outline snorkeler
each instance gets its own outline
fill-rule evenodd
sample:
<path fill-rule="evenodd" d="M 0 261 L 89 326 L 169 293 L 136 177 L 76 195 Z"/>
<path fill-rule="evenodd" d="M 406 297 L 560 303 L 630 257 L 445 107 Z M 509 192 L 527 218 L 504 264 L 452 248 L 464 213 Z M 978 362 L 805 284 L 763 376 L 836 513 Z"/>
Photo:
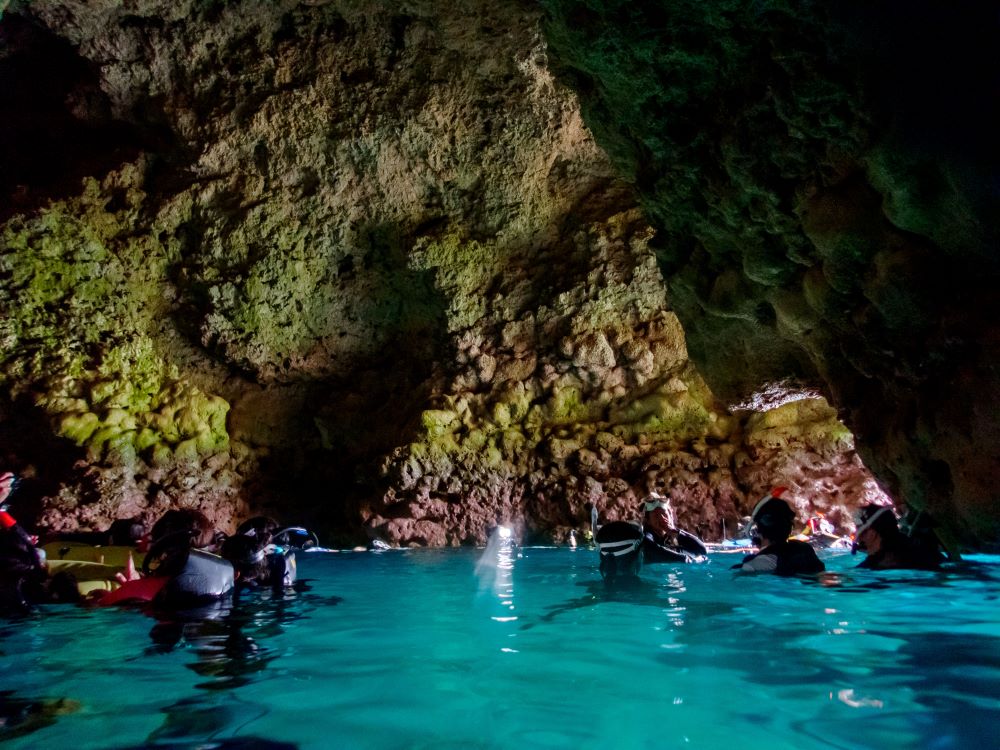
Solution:
<path fill-rule="evenodd" d="M 751 535 L 759 537 L 758 552 L 747 556 L 741 563 L 732 567 L 746 573 L 770 573 L 781 576 L 819 573 L 826 569 L 824 564 L 820 561 L 811 545 L 803 541 L 789 540 L 795 515 L 788 503 L 780 497 L 788 488 L 779 487 L 774 489 L 758 503 L 751 515 Z"/>
<path fill-rule="evenodd" d="M 931 532 L 926 534 L 924 540 L 905 535 L 900 529 L 897 518 L 891 507 L 871 504 L 860 509 L 856 518 L 857 527 L 851 554 L 860 549 L 867 552 L 867 557 L 857 567 L 879 570 L 894 569 L 910 569 L 935 570 L 940 567 L 943 557 L 939 544 Z"/>
<path fill-rule="evenodd" d="M 668 498 L 653 491 L 644 501 L 643 541 L 642 545 L 643 563 L 650 564 L 669 562 L 682 563 L 701 561 L 705 559 L 708 551 L 703 542 L 694 535 L 677 528 L 675 515 Z"/>
<path fill-rule="evenodd" d="M 197 606 L 223 597 L 232 591 L 234 584 L 234 570 L 231 563 L 203 548 L 218 544 L 219 536 L 203 513 L 192 509 L 168 510 L 152 527 L 150 548 L 142 564 L 142 576 L 123 582 L 119 588 L 103 596 L 98 603 L 103 606 L 133 601 L 145 601 L 169 609 Z"/>
<path fill-rule="evenodd" d="M 297 570 L 295 554 L 287 543 L 287 530 L 282 530 L 274 519 L 264 516 L 257 516 L 244 521 L 237 529 L 235 534 L 229 537 L 222 543 L 221 556 L 233 564 L 237 583 L 240 588 L 250 588 L 269 587 L 277 590 L 294 584 Z"/>
<path fill-rule="evenodd" d="M 19 479 L 9 471 L 0 476 L 0 616 L 28 613 L 35 604 L 55 602 L 74 602 L 79 600 L 75 578 L 63 573 L 50 577 L 45 564 L 45 555 L 36 548 L 37 538 L 30 535 L 8 511 L 7 503 L 19 484 Z"/>
<path fill-rule="evenodd" d="M 637 579 L 642 563 L 643 534 L 638 525 L 623 521 L 614 521 L 598 527 L 594 535 L 599 551 L 601 576 L 608 585 Z"/>
<path fill-rule="evenodd" d="M 214 552 L 225 536 L 217 531 L 206 516 L 199 510 L 188 508 L 167 510 L 154 524 L 151 531 L 151 545 L 160 544 L 170 544 L 166 541 L 182 542 L 183 546 Z"/>

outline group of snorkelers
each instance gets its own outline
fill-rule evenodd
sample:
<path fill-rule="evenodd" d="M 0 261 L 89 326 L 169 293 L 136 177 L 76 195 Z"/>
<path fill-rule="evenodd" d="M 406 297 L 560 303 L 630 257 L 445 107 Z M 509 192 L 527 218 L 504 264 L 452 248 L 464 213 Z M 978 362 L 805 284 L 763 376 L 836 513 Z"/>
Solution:
<path fill-rule="evenodd" d="M 116 521 L 105 531 L 63 535 L 41 546 L 6 510 L 6 503 L 18 481 L 11 473 L 0 474 L 0 614 L 24 611 L 36 603 L 93 600 L 98 606 L 141 601 L 168 608 L 190 607 L 222 598 L 235 590 L 261 588 L 281 589 L 295 583 L 296 563 L 291 533 L 306 535 L 305 546 L 316 541 L 303 528 L 282 529 L 274 519 L 260 515 L 244 521 L 231 536 L 215 531 L 204 514 L 194 509 L 169 509 L 148 532 L 135 518 Z M 655 491 L 643 500 L 643 524 L 615 520 L 598 528 L 595 508 L 592 520 L 594 538 L 600 552 L 600 573 L 605 580 L 637 576 L 642 564 L 703 562 L 709 549 L 696 535 L 679 528 L 669 499 Z M 758 502 L 749 519 L 749 532 L 756 550 L 733 568 L 746 573 L 769 573 L 781 576 L 820 573 L 826 568 L 809 542 L 791 536 L 796 513 L 782 496 L 787 488 L 777 487 Z M 868 555 L 859 567 L 879 570 L 901 568 L 934 570 L 944 559 L 933 532 L 901 531 L 896 515 L 889 506 L 867 505 L 857 515 L 852 551 L 863 550 Z M 143 555 L 141 570 L 134 567 L 137 555 Z"/>
<path fill-rule="evenodd" d="M 707 559 L 707 547 L 698 537 L 677 527 L 676 518 L 668 498 L 654 492 L 644 500 L 642 525 L 624 521 L 616 521 L 597 527 L 595 510 L 593 518 L 594 536 L 600 555 L 600 572 L 606 582 L 623 577 L 636 577 L 643 564 L 668 562 L 677 563 L 699 562 Z M 776 487 L 758 502 L 749 519 L 748 532 L 757 551 L 747 555 L 733 569 L 746 573 L 766 573 L 785 576 L 817 574 L 826 570 L 810 542 L 791 536 L 797 514 L 782 496 L 788 488 Z M 857 514 L 852 553 L 862 550 L 868 555 L 858 567 L 878 570 L 893 569 L 914 569 L 933 570 L 939 568 L 943 560 L 940 545 L 930 529 L 915 525 L 904 533 L 891 507 L 878 505 L 865 505 Z"/>
<path fill-rule="evenodd" d="M 172 509 L 164 513 L 147 532 L 138 519 L 117 520 L 106 531 L 59 535 L 40 544 L 39 538 L 27 532 L 7 510 L 6 502 L 16 488 L 18 479 L 9 473 L 0 474 L 0 615 L 21 613 L 40 603 L 89 601 L 101 606 L 128 603 L 147 603 L 167 610 L 197 607 L 245 589 L 281 590 L 294 584 L 296 577 L 295 549 L 315 544 L 315 538 L 301 528 L 284 529 L 271 517 L 257 516 L 242 522 L 231 536 L 215 530 L 205 515 L 196 509 Z"/>

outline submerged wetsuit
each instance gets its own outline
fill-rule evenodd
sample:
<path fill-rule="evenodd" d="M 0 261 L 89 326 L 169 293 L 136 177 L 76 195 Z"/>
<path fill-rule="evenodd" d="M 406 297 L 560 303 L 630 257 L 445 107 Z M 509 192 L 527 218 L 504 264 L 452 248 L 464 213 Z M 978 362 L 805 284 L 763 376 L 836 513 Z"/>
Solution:
<path fill-rule="evenodd" d="M 942 554 L 936 546 L 915 543 L 905 537 L 901 536 L 891 542 L 883 541 L 883 547 L 876 553 L 870 554 L 857 567 L 877 570 L 900 569 L 938 570 L 942 561 Z"/>
<path fill-rule="evenodd" d="M 746 556 L 741 564 L 733 567 L 746 572 L 771 573 L 781 576 L 789 576 L 801 574 L 812 574 L 824 571 L 825 567 L 818 557 L 810 544 L 800 541 L 791 541 L 787 540 L 772 544 L 756 553 Z"/>

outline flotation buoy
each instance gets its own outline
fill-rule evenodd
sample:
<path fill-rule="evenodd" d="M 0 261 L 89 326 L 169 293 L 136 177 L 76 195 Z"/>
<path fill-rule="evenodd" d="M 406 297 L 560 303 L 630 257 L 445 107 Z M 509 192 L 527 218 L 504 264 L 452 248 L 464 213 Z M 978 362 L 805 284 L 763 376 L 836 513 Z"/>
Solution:
<path fill-rule="evenodd" d="M 98 562 L 93 562 L 78 560 L 57 560 L 47 560 L 47 567 L 50 575 L 65 573 L 72 575 L 76 582 L 80 596 L 87 597 L 99 592 L 112 592 L 121 585 L 115 576 L 124 569 L 117 566 L 108 565 Z"/>
<path fill-rule="evenodd" d="M 101 597 L 96 603 L 100 606 L 109 606 L 129 602 L 152 602 L 169 582 L 170 578 L 147 577 L 125 582 L 116 589 Z"/>
<path fill-rule="evenodd" d="M 113 592 L 121 586 L 118 576 L 127 574 L 131 558 L 133 565 L 138 551 L 131 546 L 96 546 L 80 542 L 54 541 L 42 545 L 50 575 L 62 572 L 72 574 L 77 583 L 77 588 L 81 596 L 88 597 L 99 592 Z"/>
<path fill-rule="evenodd" d="M 139 554 L 135 547 L 127 546 L 96 546 L 80 542 L 58 541 L 53 541 L 42 546 L 49 561 L 58 560 L 99 563 L 123 570 L 128 564 L 129 556 L 134 560 L 139 559 Z"/>

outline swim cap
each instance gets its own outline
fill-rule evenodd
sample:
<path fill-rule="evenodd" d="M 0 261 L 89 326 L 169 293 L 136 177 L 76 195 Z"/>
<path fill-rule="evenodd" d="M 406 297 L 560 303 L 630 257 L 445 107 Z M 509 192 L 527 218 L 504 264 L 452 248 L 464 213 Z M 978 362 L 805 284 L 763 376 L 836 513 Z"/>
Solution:
<path fill-rule="evenodd" d="M 785 500 L 780 499 L 780 495 L 788 489 L 783 487 L 778 487 L 758 502 L 751 515 L 751 521 L 757 521 L 760 516 L 767 514 L 783 515 L 793 519 L 795 515 L 791 508 Z"/>
<path fill-rule="evenodd" d="M 858 511 L 855 519 L 857 527 L 855 533 L 855 538 L 859 537 L 865 531 L 872 527 L 878 519 L 888 513 L 892 516 L 895 522 L 895 516 L 890 506 L 868 505 Z"/>

